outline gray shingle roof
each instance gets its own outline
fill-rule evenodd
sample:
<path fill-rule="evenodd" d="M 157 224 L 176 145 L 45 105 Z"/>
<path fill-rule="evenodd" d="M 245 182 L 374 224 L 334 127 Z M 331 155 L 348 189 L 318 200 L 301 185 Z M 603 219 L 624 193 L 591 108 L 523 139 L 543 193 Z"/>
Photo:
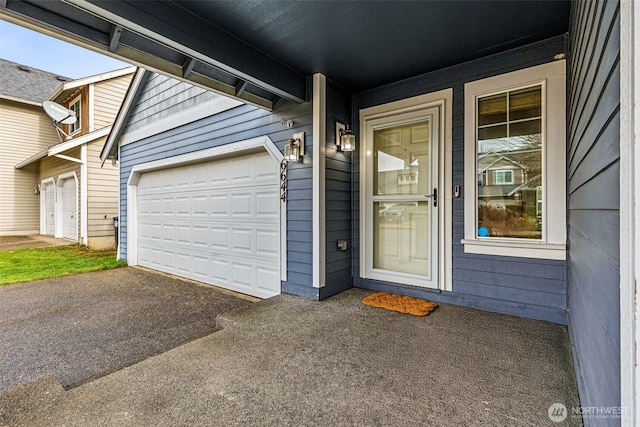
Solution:
<path fill-rule="evenodd" d="M 51 73 L 30 67 L 21 65 L 4 59 L 0 59 L 0 95 L 8 96 L 24 100 L 36 102 L 40 103 L 48 99 L 58 86 L 70 79 Z"/>

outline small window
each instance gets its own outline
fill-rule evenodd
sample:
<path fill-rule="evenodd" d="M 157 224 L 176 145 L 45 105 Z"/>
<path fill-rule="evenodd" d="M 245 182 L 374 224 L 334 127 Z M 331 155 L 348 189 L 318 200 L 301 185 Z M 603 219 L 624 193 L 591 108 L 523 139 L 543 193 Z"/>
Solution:
<path fill-rule="evenodd" d="M 74 124 L 69 125 L 69 135 L 77 133 L 81 130 L 81 124 L 82 120 L 81 113 L 81 96 L 77 96 L 69 105 L 69 109 L 75 113 L 77 119 Z"/>
<path fill-rule="evenodd" d="M 538 258 L 564 259 L 566 234 L 565 181 L 565 65 L 563 60 L 465 84 L 465 181 L 467 190 L 465 196 L 465 252 Z"/>
<path fill-rule="evenodd" d="M 495 184 L 500 185 L 512 184 L 514 183 L 513 178 L 513 173 L 512 171 L 502 170 L 496 170 L 495 172 L 494 170 L 495 176 Z"/>

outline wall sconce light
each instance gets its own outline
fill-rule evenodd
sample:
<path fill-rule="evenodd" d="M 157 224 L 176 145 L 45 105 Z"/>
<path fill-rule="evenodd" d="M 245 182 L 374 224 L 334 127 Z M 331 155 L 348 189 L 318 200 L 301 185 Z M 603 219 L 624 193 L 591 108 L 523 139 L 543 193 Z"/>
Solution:
<path fill-rule="evenodd" d="M 336 143 L 338 151 L 347 152 L 351 152 L 355 151 L 355 144 L 356 146 L 355 137 L 350 129 L 350 125 L 348 123 L 346 126 L 340 123 L 336 123 L 336 129 L 337 133 L 336 138 Z"/>
<path fill-rule="evenodd" d="M 303 155 L 304 157 L 304 132 L 300 132 L 298 133 L 294 133 L 287 143 L 284 148 L 284 160 L 288 162 L 298 162 Z"/>
<path fill-rule="evenodd" d="M 36 195 L 40 193 L 40 187 L 38 184 L 36 184 L 33 189 L 35 195 L 36 193 Z"/>

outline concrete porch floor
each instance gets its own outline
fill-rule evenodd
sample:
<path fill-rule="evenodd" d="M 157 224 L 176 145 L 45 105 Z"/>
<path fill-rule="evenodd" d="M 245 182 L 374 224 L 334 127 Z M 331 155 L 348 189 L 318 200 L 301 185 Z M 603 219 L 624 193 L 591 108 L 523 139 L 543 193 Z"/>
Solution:
<path fill-rule="evenodd" d="M 360 300 L 371 292 L 353 289 L 318 303 L 285 294 L 218 317 L 217 324 L 224 329 L 65 392 L 57 379 L 50 377 L 0 393 L 0 425 L 21 426 L 59 425 L 148 426 L 193 425 L 211 426 L 364 425 L 407 426 L 419 425 L 450 426 L 495 425 L 506 426 L 581 425 L 581 420 L 570 416 L 560 425 L 549 420 L 548 407 L 560 402 L 570 409 L 579 405 L 567 331 L 563 326 L 447 305 L 422 318 L 362 305 Z"/>

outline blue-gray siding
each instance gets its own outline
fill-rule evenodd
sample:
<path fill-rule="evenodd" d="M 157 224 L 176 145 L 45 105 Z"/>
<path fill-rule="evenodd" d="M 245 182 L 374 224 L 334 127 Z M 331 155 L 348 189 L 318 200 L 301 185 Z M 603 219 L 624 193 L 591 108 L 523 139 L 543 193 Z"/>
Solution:
<path fill-rule="evenodd" d="M 576 2 L 572 6 L 570 55 L 568 64 L 569 110 L 568 132 L 569 136 L 568 159 L 568 236 L 569 242 L 568 291 L 569 326 L 582 406 L 615 407 L 620 406 L 619 278 L 619 209 L 620 87 L 619 61 L 620 57 L 620 21 L 618 1 Z M 617 419 L 585 418 L 584 423 L 589 426 L 620 425 Z"/>
<path fill-rule="evenodd" d="M 491 311 L 566 324 L 566 261 L 503 257 L 465 253 L 460 241 L 464 236 L 464 197 L 453 199 L 453 260 L 453 292 L 440 292 L 359 278 L 359 172 L 358 156 L 354 157 L 353 196 L 354 213 L 353 220 L 354 261 L 353 266 L 355 286 L 403 293 L 439 301 L 465 305 Z M 542 42 L 465 63 L 354 95 L 354 112 L 368 107 L 453 87 L 453 185 L 464 185 L 464 83 L 553 61 L 554 55 L 566 52 L 565 36 L 560 36 Z"/>
<path fill-rule="evenodd" d="M 352 153 L 337 152 L 336 147 L 336 122 L 351 123 L 351 97 L 331 82 L 328 82 L 326 92 L 327 113 L 326 120 L 325 169 L 325 235 L 326 239 L 325 260 L 326 270 L 325 287 L 320 290 L 320 297 L 324 298 L 353 286 L 351 250 L 352 252 L 351 201 L 351 162 L 353 157 Z M 347 240 L 348 250 L 344 251 L 337 250 L 337 240 Z"/>
<path fill-rule="evenodd" d="M 305 131 L 306 153 L 303 163 L 292 163 L 288 164 L 287 237 L 288 282 L 283 282 L 282 291 L 317 298 L 317 291 L 312 289 L 312 230 L 311 226 L 312 190 L 312 103 L 299 104 L 285 103 L 275 114 L 250 105 L 243 105 L 121 147 L 120 181 L 121 201 L 120 221 L 121 233 L 121 257 L 126 259 L 127 231 L 127 211 L 126 186 L 131 170 L 134 165 L 244 140 L 255 137 L 268 135 L 281 151 L 294 132 Z M 288 128 L 281 123 L 281 117 L 294 121 L 294 128 Z"/>

